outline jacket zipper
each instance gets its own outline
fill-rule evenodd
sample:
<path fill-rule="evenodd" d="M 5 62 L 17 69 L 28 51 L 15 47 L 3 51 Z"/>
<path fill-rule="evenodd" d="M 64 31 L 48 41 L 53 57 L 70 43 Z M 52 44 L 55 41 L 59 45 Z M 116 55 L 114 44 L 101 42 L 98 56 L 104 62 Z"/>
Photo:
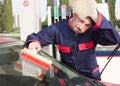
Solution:
<path fill-rule="evenodd" d="M 77 40 L 75 43 L 75 68 L 77 71 Z M 77 36 L 77 34 L 75 34 L 75 39 Z"/>

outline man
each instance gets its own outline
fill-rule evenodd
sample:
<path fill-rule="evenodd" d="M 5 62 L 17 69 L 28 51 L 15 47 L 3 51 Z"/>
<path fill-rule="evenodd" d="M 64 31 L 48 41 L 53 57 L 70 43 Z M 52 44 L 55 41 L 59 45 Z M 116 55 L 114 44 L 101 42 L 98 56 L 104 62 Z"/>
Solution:
<path fill-rule="evenodd" d="M 33 33 L 27 37 L 27 39 L 24 46 L 31 50 L 37 49 L 37 52 L 41 50 L 41 47 L 47 46 L 48 45 L 54 43 L 56 44 L 61 56 L 61 61 L 65 64 L 72 68 L 78 72 L 90 78 L 94 78 L 94 79 L 98 78 L 100 80 L 101 78 L 96 76 L 100 75 L 99 74 L 99 67 L 96 60 L 95 49 L 97 45 L 97 44 L 104 45 L 114 45 L 119 43 L 120 41 L 120 37 L 119 35 L 111 23 L 108 21 L 106 19 L 103 15 L 96 10 L 96 4 L 95 0 L 69 0 L 69 4 L 73 10 L 74 12 L 73 16 L 72 14 L 69 19 L 63 20 L 54 24 L 53 24 L 42 30 L 37 33 Z"/>

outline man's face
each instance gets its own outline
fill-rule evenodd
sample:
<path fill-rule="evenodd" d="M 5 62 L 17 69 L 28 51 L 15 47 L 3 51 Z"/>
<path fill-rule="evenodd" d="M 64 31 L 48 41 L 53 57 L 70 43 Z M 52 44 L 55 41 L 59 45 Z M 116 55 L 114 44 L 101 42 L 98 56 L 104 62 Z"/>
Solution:
<path fill-rule="evenodd" d="M 82 20 L 76 15 L 75 14 L 70 22 L 71 26 L 72 26 L 73 30 L 76 34 L 83 34 L 84 33 L 91 27 L 92 23 L 91 19 L 88 17 L 87 17 Z"/>

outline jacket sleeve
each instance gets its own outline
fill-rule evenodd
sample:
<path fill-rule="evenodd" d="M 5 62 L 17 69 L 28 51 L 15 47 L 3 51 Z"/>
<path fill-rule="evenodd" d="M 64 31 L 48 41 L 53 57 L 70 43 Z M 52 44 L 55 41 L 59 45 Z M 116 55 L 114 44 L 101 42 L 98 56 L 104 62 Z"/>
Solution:
<path fill-rule="evenodd" d="M 24 45 L 25 46 L 27 46 L 30 42 L 35 41 L 39 42 L 41 46 L 41 47 L 45 46 L 49 44 L 55 43 L 56 35 L 58 31 L 57 32 L 57 28 L 55 24 L 53 24 L 45 28 L 37 33 L 33 33 L 29 35 L 28 36 Z"/>
<path fill-rule="evenodd" d="M 120 36 L 118 32 L 116 31 L 114 27 L 102 14 L 98 12 L 98 18 L 97 22 L 94 26 L 95 31 L 94 31 L 92 36 L 94 41 L 98 44 L 105 45 L 114 45 L 120 43 Z"/>

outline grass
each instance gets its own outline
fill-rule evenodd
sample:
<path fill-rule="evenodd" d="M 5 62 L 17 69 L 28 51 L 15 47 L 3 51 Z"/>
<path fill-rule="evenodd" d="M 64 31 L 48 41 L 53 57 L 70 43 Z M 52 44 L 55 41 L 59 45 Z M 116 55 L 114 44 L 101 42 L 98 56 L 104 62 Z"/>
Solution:
<path fill-rule="evenodd" d="M 10 36 L 11 38 L 20 39 L 20 36 Z"/>
<path fill-rule="evenodd" d="M 118 32 L 120 32 L 120 29 L 117 29 Z"/>
<path fill-rule="evenodd" d="M 20 39 L 20 36 L 18 34 L 20 34 L 20 32 L 1 33 L 1 34 L 4 34 L 4 36 L 7 36 L 11 38 Z M 8 35 L 7 34 L 10 34 L 10 36 Z M 11 34 L 13 34 L 13 36 Z M 16 33 L 17 35 L 15 35 Z M 6 34 L 6 35 L 5 34 Z"/>

